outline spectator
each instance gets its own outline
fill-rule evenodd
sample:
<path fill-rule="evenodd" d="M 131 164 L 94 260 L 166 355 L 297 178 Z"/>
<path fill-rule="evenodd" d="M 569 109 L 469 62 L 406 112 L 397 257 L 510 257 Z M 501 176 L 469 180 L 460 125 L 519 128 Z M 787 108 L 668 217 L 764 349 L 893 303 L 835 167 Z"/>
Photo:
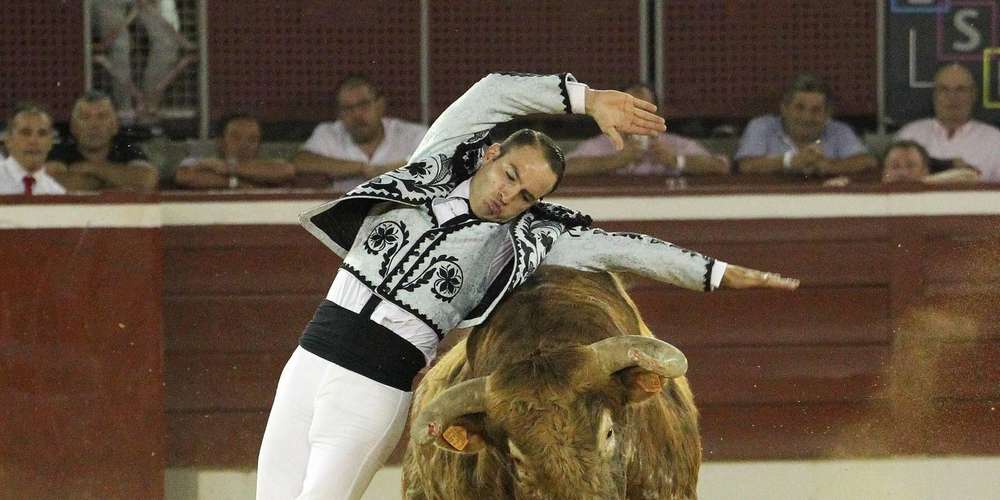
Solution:
<path fill-rule="evenodd" d="M 578 175 L 598 174 L 612 172 L 623 175 L 721 175 L 728 174 L 730 168 L 728 159 L 724 156 L 712 154 L 696 141 L 680 136 L 663 132 L 654 138 L 643 136 L 629 137 L 623 150 L 617 151 L 609 138 L 603 134 L 582 142 L 567 157 L 567 173 Z M 639 83 L 627 87 L 624 91 L 636 98 L 656 104 L 653 91 L 647 84 Z"/>
<path fill-rule="evenodd" d="M 932 173 L 931 160 L 925 148 L 918 143 L 911 141 L 898 141 L 889 147 L 885 156 L 882 177 L 882 183 L 907 182 L 922 182 L 928 184 L 936 184 L 974 182 L 978 181 L 978 172 L 972 168 L 964 167 L 951 168 L 940 172 Z"/>
<path fill-rule="evenodd" d="M 980 179 L 986 182 L 1000 182 L 1000 129 L 986 123 L 971 118 L 977 95 L 973 74 L 965 67 L 956 63 L 942 67 L 936 74 L 933 99 L 935 117 L 915 121 L 902 128 L 897 135 L 897 139 L 914 141 L 924 146 L 932 158 L 932 164 L 939 161 L 946 167 L 972 167 L 980 172 Z"/>
<path fill-rule="evenodd" d="M 932 185 L 963 183 L 975 183 L 978 179 L 978 172 L 972 168 L 964 167 L 957 167 L 938 172 L 932 172 L 931 160 L 926 150 L 918 143 L 911 141 L 899 141 L 892 144 L 886 152 L 883 162 L 883 168 L 881 180 L 883 184 L 908 182 L 913 183 L 922 183 Z M 844 175 L 827 180 L 824 184 L 830 186 L 844 186 L 850 183 L 850 179 Z"/>
<path fill-rule="evenodd" d="M 119 123 L 109 96 L 99 92 L 91 91 L 76 100 L 72 112 L 70 126 L 71 137 L 67 137 L 62 143 L 55 146 L 49 155 L 49 160 L 68 168 L 62 184 L 71 190 L 131 189 L 136 190 L 154 190 L 157 184 L 158 172 L 142 151 L 119 134 Z"/>
<path fill-rule="evenodd" d="M 295 176 L 295 169 L 289 162 L 280 159 L 272 160 L 258 158 L 261 141 L 261 126 L 255 117 L 244 114 L 237 114 L 222 120 L 221 134 L 217 142 L 218 157 L 201 159 L 191 158 L 184 160 L 177 169 L 174 182 L 179 186 L 193 189 L 248 188 L 286 185 Z"/>
<path fill-rule="evenodd" d="M 803 175 L 828 175 L 853 173 L 877 167 L 877 159 L 869 153 L 867 149 L 848 125 L 832 119 L 832 97 L 828 86 L 813 75 L 803 74 L 795 78 L 784 94 L 780 107 L 780 116 L 769 115 L 756 118 L 749 123 L 740 141 L 735 157 L 740 172 L 758 174 L 781 173 Z"/>
<path fill-rule="evenodd" d="M 363 75 L 350 75 L 336 87 L 337 113 L 338 121 L 319 123 L 312 135 L 293 159 L 298 173 L 323 174 L 334 181 L 333 188 L 344 191 L 349 190 L 367 179 L 402 166 L 420 143 L 427 129 L 422 125 L 384 116 L 386 105 L 385 97 L 369 78 Z"/>
<path fill-rule="evenodd" d="M 9 154 L 8 158 L 0 160 L 0 195 L 9 194 L 63 194 L 67 191 L 46 171 L 45 164 L 46 157 L 52 147 L 54 136 L 51 117 L 46 111 L 36 105 L 26 103 L 17 107 L 8 121 L 8 126 L 3 136 L 5 147 Z"/>

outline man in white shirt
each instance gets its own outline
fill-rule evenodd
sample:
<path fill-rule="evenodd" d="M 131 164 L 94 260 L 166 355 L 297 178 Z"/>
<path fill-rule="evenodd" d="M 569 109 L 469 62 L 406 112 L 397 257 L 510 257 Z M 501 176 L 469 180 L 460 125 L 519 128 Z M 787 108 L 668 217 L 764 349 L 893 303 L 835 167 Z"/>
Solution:
<path fill-rule="evenodd" d="M 346 191 L 358 185 L 365 180 L 395 169 L 403 165 L 419 144 L 428 129 L 423 125 L 385 116 L 386 98 L 371 80 L 363 75 L 351 75 L 344 79 L 336 88 L 337 112 L 338 121 L 320 123 L 293 159 L 298 174 L 321 174 L 331 179 L 335 189 Z"/>
<path fill-rule="evenodd" d="M 977 95 L 975 81 L 971 72 L 960 64 L 954 63 L 943 67 L 936 73 L 933 100 L 935 117 L 914 121 L 902 128 L 896 136 L 896 140 L 911 140 L 924 146 L 934 161 L 940 163 L 946 168 L 972 167 L 980 173 L 980 181 L 1000 183 L 1000 129 L 971 118 Z"/>
<path fill-rule="evenodd" d="M 65 189 L 45 171 L 45 160 L 53 144 L 53 133 L 51 117 L 45 110 L 34 104 L 24 104 L 16 108 L 8 122 L 8 126 L 3 138 L 9 157 L 0 161 L 0 195 L 21 194 L 33 195 L 38 194 L 65 194 Z"/>

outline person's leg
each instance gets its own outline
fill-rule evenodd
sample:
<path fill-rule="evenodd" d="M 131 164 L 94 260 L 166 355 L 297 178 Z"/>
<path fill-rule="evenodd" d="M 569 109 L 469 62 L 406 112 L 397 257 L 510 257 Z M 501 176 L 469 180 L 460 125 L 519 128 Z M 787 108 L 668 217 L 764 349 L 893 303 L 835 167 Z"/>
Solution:
<path fill-rule="evenodd" d="M 324 383 L 317 394 L 315 410 L 309 434 L 311 450 L 300 500 L 359 499 L 367 488 L 372 478 L 392 452 L 404 429 L 412 394 L 379 383 L 333 364 L 329 369 Z"/>
<path fill-rule="evenodd" d="M 261 500 L 285 500 L 292 499 L 301 492 L 310 451 L 309 432 L 313 416 L 313 401 L 329 362 L 317 357 L 298 346 L 280 375 L 274 402 L 267 423 L 258 460 L 256 499 Z"/>
<path fill-rule="evenodd" d="M 138 18 L 147 32 L 149 44 L 142 88 L 145 95 L 145 110 L 154 114 L 158 109 L 163 95 L 163 91 L 168 83 L 165 80 L 173 69 L 178 57 L 179 43 L 175 36 L 176 31 L 172 25 L 165 19 L 161 13 L 158 1 L 149 1 L 139 10 Z"/>
<path fill-rule="evenodd" d="M 128 0 L 94 0 L 91 4 L 93 19 L 102 43 L 117 32 L 117 36 L 108 48 L 108 60 L 110 64 L 111 82 L 111 96 L 116 108 L 120 112 L 132 109 L 131 98 L 129 87 L 132 81 L 130 63 L 131 39 L 128 27 L 125 23 L 131 4 Z"/>

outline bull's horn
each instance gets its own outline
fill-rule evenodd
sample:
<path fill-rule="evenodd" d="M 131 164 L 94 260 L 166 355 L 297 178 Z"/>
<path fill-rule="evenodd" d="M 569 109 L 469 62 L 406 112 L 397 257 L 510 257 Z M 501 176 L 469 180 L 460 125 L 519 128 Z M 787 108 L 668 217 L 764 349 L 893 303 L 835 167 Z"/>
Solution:
<path fill-rule="evenodd" d="M 413 421 L 411 429 L 411 438 L 419 444 L 425 444 L 440 435 L 445 429 L 444 427 L 457 418 L 463 415 L 485 411 L 486 377 L 480 377 L 457 384 L 440 393 L 426 406 L 419 413 Z"/>
<path fill-rule="evenodd" d="M 684 375 L 687 369 L 687 361 L 683 353 L 677 348 L 666 342 L 650 337 L 626 335 L 609 338 L 590 344 L 589 348 L 593 350 L 597 356 L 597 360 L 604 374 L 610 374 L 629 367 L 636 366 L 668 378 L 674 378 Z"/>

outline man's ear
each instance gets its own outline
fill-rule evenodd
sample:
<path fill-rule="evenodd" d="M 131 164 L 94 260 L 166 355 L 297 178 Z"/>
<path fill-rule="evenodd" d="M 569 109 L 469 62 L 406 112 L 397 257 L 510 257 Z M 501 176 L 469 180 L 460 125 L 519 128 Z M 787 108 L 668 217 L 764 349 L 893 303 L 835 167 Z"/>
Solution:
<path fill-rule="evenodd" d="M 487 148 L 485 153 L 483 157 L 483 163 L 491 161 L 495 159 L 500 156 L 500 144 L 494 143 Z"/>

